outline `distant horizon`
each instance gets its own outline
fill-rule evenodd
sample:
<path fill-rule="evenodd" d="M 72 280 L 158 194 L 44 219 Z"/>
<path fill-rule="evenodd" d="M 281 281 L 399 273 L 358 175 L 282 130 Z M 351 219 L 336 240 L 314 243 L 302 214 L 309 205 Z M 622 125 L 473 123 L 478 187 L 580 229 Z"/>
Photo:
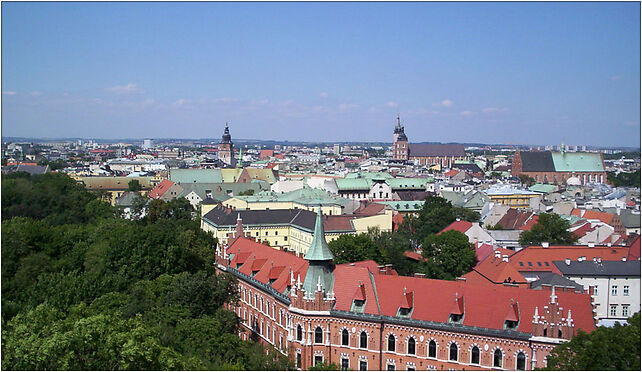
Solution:
<path fill-rule="evenodd" d="M 334 3 L 163 3 L 3 2 L 2 7 L 2 135 L 16 137 L 55 138 L 62 132 L 78 138 L 219 138 L 226 121 L 230 121 L 232 138 L 280 138 L 292 142 L 390 142 L 398 113 L 410 142 L 525 144 L 534 143 L 563 143 L 602 147 L 640 147 L 640 2 L 532 2 Z"/>

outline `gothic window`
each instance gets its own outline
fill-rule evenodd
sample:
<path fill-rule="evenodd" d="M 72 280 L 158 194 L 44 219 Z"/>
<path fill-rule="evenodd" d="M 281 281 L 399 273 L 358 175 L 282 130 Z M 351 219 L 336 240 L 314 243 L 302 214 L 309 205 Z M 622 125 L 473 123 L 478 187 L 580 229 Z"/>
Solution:
<path fill-rule="evenodd" d="M 457 361 L 458 359 L 458 348 L 457 344 L 453 342 L 453 343 L 450 344 L 449 353 L 449 360 L 453 361 Z"/>
<path fill-rule="evenodd" d="M 389 335 L 388 338 L 388 351 L 392 351 L 393 352 L 395 351 L 396 341 L 394 336 L 393 335 Z"/>
<path fill-rule="evenodd" d="M 412 337 L 411 336 L 408 340 L 407 350 L 407 354 L 415 355 L 416 353 L 416 343 L 414 338 Z"/>
<path fill-rule="evenodd" d="M 302 329 L 301 325 L 297 325 L 297 329 L 296 334 L 297 340 L 300 341 L 302 340 Z"/>
<path fill-rule="evenodd" d="M 493 367 L 497 367 L 501 368 L 502 366 L 502 352 L 500 349 L 496 349 L 494 352 L 493 357 Z"/>
<path fill-rule="evenodd" d="M 345 329 L 343 329 L 342 334 L 342 345 L 347 346 L 349 345 L 349 334 L 347 330 Z"/>
<path fill-rule="evenodd" d="M 429 343 L 428 348 L 428 357 L 431 358 L 436 358 L 437 352 L 437 346 L 435 341 L 433 340 L 432 339 Z"/>
<path fill-rule="evenodd" d="M 516 359 L 516 370 L 525 370 L 526 364 L 526 358 L 524 353 L 523 352 L 519 352 Z"/>
<path fill-rule="evenodd" d="M 323 343 L 323 331 L 321 327 L 316 327 L 314 332 L 315 336 L 314 342 L 317 343 Z"/>
<path fill-rule="evenodd" d="M 480 351 L 478 347 L 476 346 L 474 346 L 471 351 L 471 364 L 480 364 Z"/>
<path fill-rule="evenodd" d="M 367 361 L 363 360 L 360 360 L 359 363 L 359 370 L 362 371 L 367 371 Z"/>
<path fill-rule="evenodd" d="M 367 341 L 368 337 L 366 332 L 364 331 L 362 331 L 360 335 L 360 348 L 367 348 Z"/>

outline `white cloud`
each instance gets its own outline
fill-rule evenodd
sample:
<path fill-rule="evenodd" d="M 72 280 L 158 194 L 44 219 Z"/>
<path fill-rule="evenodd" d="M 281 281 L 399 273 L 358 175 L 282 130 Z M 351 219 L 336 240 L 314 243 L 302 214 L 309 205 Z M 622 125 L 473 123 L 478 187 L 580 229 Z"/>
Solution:
<path fill-rule="evenodd" d="M 393 101 L 390 101 L 385 104 L 388 107 L 395 108 L 393 107 L 398 107 L 398 103 Z"/>
<path fill-rule="evenodd" d="M 506 108 L 486 107 L 488 108 L 483 108 L 481 111 L 484 113 L 490 113 L 505 112 L 509 110 Z"/>
<path fill-rule="evenodd" d="M 452 100 L 448 99 L 444 99 L 438 103 L 432 104 L 435 106 L 450 107 L 454 105 L 454 103 Z"/>
<path fill-rule="evenodd" d="M 328 97 L 328 93 L 326 92 L 322 92 L 318 95 L 323 98 L 324 98 Z"/>
<path fill-rule="evenodd" d="M 239 100 L 232 98 L 225 97 L 221 98 L 216 98 L 211 101 L 214 103 L 231 103 L 236 102 Z"/>
<path fill-rule="evenodd" d="M 355 104 L 341 103 L 343 104 L 339 104 L 338 107 L 339 111 L 343 112 L 357 107 L 359 106 Z"/>
<path fill-rule="evenodd" d="M 173 106 L 182 106 L 189 102 L 187 99 L 182 98 L 172 103 Z"/>
<path fill-rule="evenodd" d="M 466 110 L 467 111 L 464 111 L 460 112 L 460 115 L 465 116 L 470 116 L 475 114 L 475 112 Z"/>
<path fill-rule="evenodd" d="M 137 84 L 131 83 L 121 86 L 116 86 L 108 88 L 107 87 L 106 90 L 114 93 L 124 94 L 122 93 L 131 93 L 142 92 L 143 90 L 137 87 Z"/>
<path fill-rule="evenodd" d="M 15 95 L 18 94 L 14 91 L 3 91 L 2 93 L 5 95 Z"/>

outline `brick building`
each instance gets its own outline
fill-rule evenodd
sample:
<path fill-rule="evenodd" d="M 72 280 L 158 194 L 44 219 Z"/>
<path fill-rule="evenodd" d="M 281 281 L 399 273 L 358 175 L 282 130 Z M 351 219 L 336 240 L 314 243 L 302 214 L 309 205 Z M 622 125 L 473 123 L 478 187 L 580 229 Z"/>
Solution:
<path fill-rule="evenodd" d="M 395 272 L 372 261 L 335 265 L 332 261 L 333 257 L 323 237 L 323 225 L 319 214 L 315 225 L 313 242 L 310 249 L 303 258 L 261 244 L 246 237 L 240 219 L 227 246 L 217 248 L 217 273 L 227 272 L 237 277 L 240 301 L 228 307 L 241 318 L 242 339 L 251 338 L 270 345 L 292 358 L 298 368 L 304 370 L 320 362 L 335 363 L 343 369 L 366 370 L 425 370 L 476 369 L 529 370 L 546 365 L 546 357 L 554 346 L 572 337 L 580 329 L 589 332 L 595 328 L 593 308 L 588 294 L 562 290 L 534 290 L 512 285 L 495 285 L 397 276 Z"/>
<path fill-rule="evenodd" d="M 463 145 L 459 144 L 414 144 L 408 143 L 408 139 L 404 131 L 404 126 L 401 125 L 399 116 L 398 115 L 393 137 L 393 159 L 398 160 L 409 160 L 417 164 L 427 166 L 438 165 L 443 168 L 451 168 L 457 160 L 466 160 L 467 158 Z"/>
<path fill-rule="evenodd" d="M 602 153 L 576 152 L 566 152 L 562 145 L 562 151 L 558 152 L 544 151 L 531 151 L 521 152 L 517 150 L 514 156 L 512 164 L 511 172 L 513 176 L 525 175 L 533 178 L 536 182 L 563 185 L 570 184 L 605 183 L 607 179 Z M 569 179 L 573 180 L 569 183 Z"/>

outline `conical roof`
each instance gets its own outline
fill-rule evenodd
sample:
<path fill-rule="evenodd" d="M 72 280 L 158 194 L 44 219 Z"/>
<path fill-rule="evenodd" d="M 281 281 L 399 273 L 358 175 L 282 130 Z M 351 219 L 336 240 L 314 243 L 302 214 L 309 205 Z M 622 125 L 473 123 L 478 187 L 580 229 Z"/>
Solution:
<path fill-rule="evenodd" d="M 330 250 L 325 238 L 325 235 L 322 218 L 321 208 L 319 208 L 317 213 L 314 231 L 313 236 L 313 240 L 309 249 L 303 258 L 309 261 L 330 261 L 334 259 L 332 252 Z"/>

